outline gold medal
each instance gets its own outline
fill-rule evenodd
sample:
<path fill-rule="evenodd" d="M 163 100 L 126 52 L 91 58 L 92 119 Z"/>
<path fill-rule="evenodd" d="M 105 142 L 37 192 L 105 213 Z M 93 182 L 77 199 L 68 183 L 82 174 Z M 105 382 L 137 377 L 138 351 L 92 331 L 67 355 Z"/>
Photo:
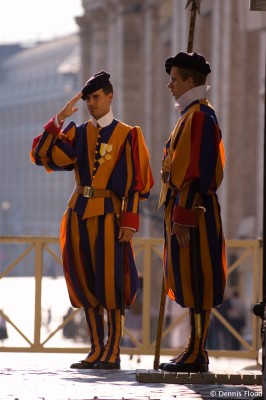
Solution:
<path fill-rule="evenodd" d="M 104 158 L 100 157 L 102 158 L 98 159 L 98 162 L 100 165 L 104 163 L 105 162 Z"/>
<path fill-rule="evenodd" d="M 106 160 L 109 160 L 113 157 L 109 154 L 106 154 L 105 157 Z"/>

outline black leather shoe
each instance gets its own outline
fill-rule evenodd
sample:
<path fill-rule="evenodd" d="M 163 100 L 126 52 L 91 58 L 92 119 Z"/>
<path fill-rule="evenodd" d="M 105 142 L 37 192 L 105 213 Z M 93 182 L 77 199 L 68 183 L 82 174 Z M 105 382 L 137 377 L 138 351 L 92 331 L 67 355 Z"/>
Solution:
<path fill-rule="evenodd" d="M 164 363 L 160 363 L 159 365 L 159 369 L 164 370 L 164 367 L 167 365 L 173 363 L 171 362 L 166 362 Z"/>
<path fill-rule="evenodd" d="M 208 372 L 208 365 L 206 364 L 198 365 L 200 364 L 186 363 L 169 363 L 165 365 L 163 369 L 164 371 L 173 372 Z"/>
<path fill-rule="evenodd" d="M 99 361 L 94 365 L 94 369 L 102 369 L 111 370 L 118 369 L 116 370 L 120 369 L 120 363 L 116 363 L 108 362 Z"/>
<path fill-rule="evenodd" d="M 76 363 L 73 363 L 70 367 L 70 368 L 77 369 L 93 369 L 96 363 L 97 362 L 89 362 L 85 360 L 82 360 Z"/>

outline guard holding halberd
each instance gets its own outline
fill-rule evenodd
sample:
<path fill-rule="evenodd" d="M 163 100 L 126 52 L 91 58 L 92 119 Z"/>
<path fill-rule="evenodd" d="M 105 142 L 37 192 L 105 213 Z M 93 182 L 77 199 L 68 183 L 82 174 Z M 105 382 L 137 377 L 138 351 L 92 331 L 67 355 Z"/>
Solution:
<path fill-rule="evenodd" d="M 211 309 L 223 302 L 226 277 L 225 245 L 217 191 L 222 182 L 225 157 L 221 133 L 214 109 L 206 98 L 208 87 L 206 83 L 207 76 L 211 71 L 209 64 L 201 54 L 180 52 L 176 56 L 168 58 L 165 63 L 165 69 L 170 77 L 169 88 L 176 101 L 175 105 L 180 115 L 175 127 L 166 143 L 162 166 L 162 187 L 160 197 L 159 206 L 164 205 L 165 235 L 164 279 L 166 293 L 170 298 L 183 307 L 189 308 L 190 324 L 190 337 L 183 353 L 167 363 L 160 363 L 159 368 L 167 371 L 180 372 L 207 372 L 209 361 L 205 345 L 210 321 Z"/>

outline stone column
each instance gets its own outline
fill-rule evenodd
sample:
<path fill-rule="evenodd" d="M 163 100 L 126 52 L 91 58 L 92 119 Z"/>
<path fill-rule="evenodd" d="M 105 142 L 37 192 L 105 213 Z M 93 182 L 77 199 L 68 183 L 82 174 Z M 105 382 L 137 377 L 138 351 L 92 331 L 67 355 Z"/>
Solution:
<path fill-rule="evenodd" d="M 91 52 L 90 63 L 92 74 L 101 70 L 106 70 L 108 65 L 107 58 L 107 48 L 108 38 L 107 31 L 108 33 L 107 26 L 107 16 L 104 10 L 102 8 L 91 11 L 90 16 L 92 28 L 91 33 Z"/>
<path fill-rule="evenodd" d="M 113 10 L 110 10 L 109 17 L 109 34 L 108 55 L 109 65 L 112 76 L 112 80 L 114 87 L 114 99 L 112 108 L 115 114 L 118 119 L 123 120 L 124 116 L 125 81 L 124 78 L 124 25 L 125 27 L 124 18 L 124 5 L 118 0 L 116 1 L 117 5 L 113 4 Z"/>
<path fill-rule="evenodd" d="M 108 3 L 105 3 L 100 0 L 96 2 L 89 0 L 83 2 L 85 12 L 84 16 L 76 18 L 78 24 L 80 29 L 81 47 L 81 63 L 82 67 L 81 74 L 81 86 L 95 73 L 101 70 L 106 70 L 108 66 L 108 59 L 107 54 L 108 40 L 107 17 L 107 7 Z M 87 111 L 84 106 L 84 117 L 87 118 Z"/>
<path fill-rule="evenodd" d="M 172 54 L 174 55 L 181 51 L 187 52 L 187 50 L 189 31 L 190 15 L 191 15 L 190 11 L 191 5 L 186 9 L 187 0 L 180 1 L 173 1 L 173 11 L 172 15 L 173 17 L 172 40 Z M 197 20 L 196 23 L 197 25 Z"/>
<path fill-rule="evenodd" d="M 145 2 L 143 30 L 143 54 L 142 73 L 144 85 L 143 98 L 143 108 L 144 116 L 143 129 L 145 133 L 145 137 L 148 146 L 151 150 L 153 140 L 152 136 L 154 124 L 154 114 L 156 95 L 155 69 L 156 67 L 157 54 L 156 45 L 157 41 L 156 30 L 157 16 L 156 14 L 157 8 L 154 0 L 148 0 Z"/>
<path fill-rule="evenodd" d="M 232 64 L 231 54 L 232 36 L 232 7 L 231 0 L 227 0 L 224 5 L 223 14 L 222 20 L 224 21 L 223 26 L 222 34 L 220 38 L 220 42 L 222 46 L 222 50 L 220 56 L 220 61 L 222 65 L 223 75 L 223 79 L 220 78 L 221 83 L 220 100 L 221 98 L 219 112 L 222 117 L 223 140 L 226 152 L 229 153 L 230 121 L 230 99 L 231 95 L 230 91 L 231 79 L 230 79 Z M 225 175 L 221 191 L 220 200 L 222 204 L 222 211 L 224 218 L 224 226 L 225 232 L 229 230 L 230 217 L 229 216 L 229 195 L 230 179 L 228 174 Z"/>
<path fill-rule="evenodd" d="M 264 154 L 264 142 L 265 118 L 264 114 L 265 110 L 265 78 L 266 80 L 265 61 L 266 35 L 265 31 L 262 31 L 259 36 L 259 53 L 261 56 L 259 60 L 258 71 L 258 80 L 259 84 L 258 88 L 259 100 L 257 110 L 257 115 L 258 125 L 257 129 L 258 133 L 257 147 L 256 154 L 257 152 L 256 163 L 256 186 L 257 190 L 256 197 L 256 215 L 255 226 L 257 230 L 256 235 L 262 238 L 263 228 L 262 224 L 263 220 L 263 212 L 266 212 L 266 210 L 263 211 L 263 186 L 264 164 L 264 159 L 266 159 L 266 154 Z"/>
<path fill-rule="evenodd" d="M 190 12 L 189 9 L 185 9 L 187 1 L 184 0 L 180 1 L 172 1 L 172 18 L 171 41 L 171 54 L 168 56 L 174 56 L 181 51 L 187 52 L 187 50 L 189 27 Z M 179 116 L 177 112 L 174 108 L 174 99 L 172 102 L 172 106 L 170 115 L 171 127 L 175 126 L 178 116 Z"/>
<path fill-rule="evenodd" d="M 158 5 L 158 1 L 150 0 L 146 0 L 144 5 L 143 34 L 143 44 L 142 69 L 141 73 L 143 84 L 143 94 L 142 98 L 143 110 L 143 124 L 142 126 L 147 146 L 151 155 L 152 168 L 158 177 L 161 166 L 157 164 L 161 164 L 161 157 L 158 159 L 155 155 L 157 150 L 158 136 L 155 135 L 155 121 L 156 117 L 155 115 L 156 101 L 162 101 L 157 91 L 156 71 L 158 56 L 158 48 L 157 43 L 158 39 L 156 30 L 158 22 L 157 17 Z M 151 220 L 153 212 L 157 212 L 156 207 L 151 214 L 150 218 L 147 218 L 144 228 L 144 236 L 151 236 Z"/>
<path fill-rule="evenodd" d="M 231 54 L 232 10 L 231 1 L 225 0 L 224 2 L 216 1 L 213 3 L 212 12 L 213 16 L 212 21 L 211 38 L 212 36 L 211 47 L 211 58 L 212 66 L 211 81 L 214 87 L 211 92 L 212 96 L 212 103 L 215 108 L 220 125 L 222 130 L 224 143 L 226 152 L 228 150 L 229 126 L 229 112 L 230 108 L 229 106 L 230 90 Z M 226 232 L 228 229 L 228 198 L 229 176 L 226 174 L 219 195 L 222 206 L 222 210 L 223 224 Z"/>
<path fill-rule="evenodd" d="M 142 65 L 143 61 L 141 56 L 142 42 L 142 32 L 143 28 L 141 14 L 141 9 L 139 3 L 136 1 L 131 0 L 126 2 L 121 2 L 118 9 L 119 11 L 118 15 L 119 21 L 118 28 L 121 39 L 119 46 L 118 52 L 123 58 L 118 61 L 117 65 L 122 72 L 118 79 L 122 80 L 120 86 L 124 95 L 123 100 L 123 113 L 122 117 L 129 125 L 142 125 L 143 112 L 142 111 L 142 102 L 140 98 L 141 88 L 143 76 Z M 122 46 L 122 52 L 120 49 Z"/>
<path fill-rule="evenodd" d="M 81 48 L 81 68 L 80 79 L 83 84 L 88 78 L 91 70 L 89 61 L 87 60 L 90 60 L 91 52 L 91 22 L 89 16 L 85 15 L 84 16 L 78 17 L 77 16 L 76 21 L 79 27 L 80 42 Z"/>

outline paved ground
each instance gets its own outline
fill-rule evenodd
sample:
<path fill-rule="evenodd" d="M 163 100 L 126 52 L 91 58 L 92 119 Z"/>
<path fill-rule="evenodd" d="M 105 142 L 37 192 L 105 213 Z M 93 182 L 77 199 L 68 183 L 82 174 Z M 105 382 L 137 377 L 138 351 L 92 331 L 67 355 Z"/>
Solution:
<path fill-rule="evenodd" d="M 229 385 L 224 382 L 217 384 L 185 384 L 187 385 L 156 383 L 138 383 L 136 379 L 136 369 L 153 369 L 153 356 L 142 356 L 139 364 L 136 356 L 131 361 L 127 355 L 122 355 L 122 369 L 118 371 L 95 371 L 91 370 L 81 371 L 69 369 L 69 364 L 82 358 L 81 354 L 51 354 L 5 353 L 0 351 L 0 400 L 89 400 L 93 399 L 114 400 L 124 399 L 151 400 L 174 400 L 183 398 L 190 399 L 244 399 L 248 400 L 262 398 L 261 385 Z M 243 359 L 227 359 L 221 358 L 217 359 L 211 358 L 210 371 L 226 371 L 252 371 L 257 373 L 260 368 L 254 361 Z M 161 357 L 161 362 L 168 361 L 169 357 Z"/>

